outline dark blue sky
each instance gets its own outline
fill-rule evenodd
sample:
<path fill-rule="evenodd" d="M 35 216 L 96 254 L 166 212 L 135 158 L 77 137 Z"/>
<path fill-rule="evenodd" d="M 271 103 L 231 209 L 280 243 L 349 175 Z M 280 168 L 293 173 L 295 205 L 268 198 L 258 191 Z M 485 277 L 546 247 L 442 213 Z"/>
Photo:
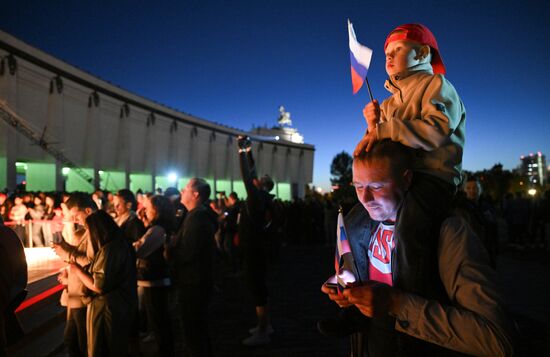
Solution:
<path fill-rule="evenodd" d="M 314 184 L 328 188 L 331 159 L 341 150 L 351 151 L 365 129 L 361 111 L 369 96 L 363 88 L 355 97 L 351 93 L 346 19 L 351 18 L 359 41 L 374 50 L 369 76 L 374 96 L 383 100 L 388 94 L 382 86 L 385 79 L 383 44 L 387 33 L 397 25 L 409 22 L 421 22 L 431 28 L 437 38 L 447 69 L 447 76 L 457 89 L 467 109 L 467 127 L 464 169 L 479 170 L 500 162 L 509 170 L 518 165 L 520 155 L 538 151 L 550 156 L 550 2 L 546 0 L 498 1 L 469 0 L 459 1 L 313 1 L 92 1 L 19 1 L 3 6 L 0 15 L 1 29 L 65 61 L 137 94 L 205 119 L 247 130 L 253 125 L 275 125 L 278 106 L 282 104 L 291 112 L 294 126 L 304 135 L 306 142 L 316 146 Z"/>

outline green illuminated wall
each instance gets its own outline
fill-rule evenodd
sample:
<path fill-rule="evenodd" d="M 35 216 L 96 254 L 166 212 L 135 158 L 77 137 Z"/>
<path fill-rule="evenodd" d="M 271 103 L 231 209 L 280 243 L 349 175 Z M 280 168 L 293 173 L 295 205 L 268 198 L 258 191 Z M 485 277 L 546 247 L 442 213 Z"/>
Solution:
<path fill-rule="evenodd" d="M 215 199 L 214 181 L 213 179 L 207 179 L 209 178 L 205 179 L 210 186 L 211 192 L 210 198 L 213 199 Z"/>
<path fill-rule="evenodd" d="M 217 191 L 225 191 L 226 196 L 230 196 L 229 195 L 231 192 L 231 182 L 228 180 L 218 180 L 217 183 Z"/>
<path fill-rule="evenodd" d="M 285 201 L 290 201 L 291 199 L 291 185 L 288 183 L 279 182 L 277 185 L 278 193 L 277 197 L 282 200 Z M 275 189 L 270 193 L 275 194 L 277 191 Z"/>
<path fill-rule="evenodd" d="M 240 199 L 245 199 L 247 196 L 246 190 L 244 184 L 241 180 L 239 180 L 233 182 L 233 191 L 235 191 Z"/>
<path fill-rule="evenodd" d="M 279 182 L 270 193 L 277 196 L 280 199 L 284 201 L 291 201 L 291 183 Z M 233 182 L 234 190 L 238 195 L 240 199 L 245 199 L 247 196 L 245 187 L 242 181 L 238 180 Z M 218 191 L 220 191 L 220 184 L 218 181 Z"/>
<path fill-rule="evenodd" d="M 26 188 L 27 191 L 43 191 L 47 192 L 51 191 L 55 191 L 55 164 L 43 163 L 27 163 L 26 178 L 27 183 Z"/>
<path fill-rule="evenodd" d="M 75 171 L 71 169 L 67 175 L 66 186 L 66 191 L 70 192 L 77 191 L 92 193 L 94 192 L 94 188 L 93 183 L 86 182 L 81 176 L 77 175 Z M 93 168 L 83 168 L 82 170 L 91 177 L 93 177 Z"/>
<path fill-rule="evenodd" d="M 100 187 L 104 190 L 110 191 L 112 192 L 116 192 L 121 189 L 125 188 L 125 173 L 123 172 L 107 171 L 103 171 L 100 175 Z"/>
<path fill-rule="evenodd" d="M 177 188 L 181 190 L 181 189 L 185 187 L 191 178 L 179 178 L 178 180 L 178 184 Z M 212 179 L 205 179 L 210 186 L 211 190 L 211 194 L 210 198 L 213 199 L 215 198 L 214 185 L 214 180 Z M 228 181 L 217 181 L 218 192 L 219 190 L 220 192 L 220 182 L 222 182 L 223 187 L 230 187 L 230 182 Z M 230 193 L 229 189 L 226 189 L 226 194 Z"/>
<path fill-rule="evenodd" d="M 141 189 L 144 193 L 153 191 L 152 190 L 152 175 L 142 174 L 130 174 L 130 190 L 135 193 L 138 189 Z"/>
<path fill-rule="evenodd" d="M 164 190 L 169 187 L 173 187 L 177 184 L 169 181 L 167 176 L 156 176 L 155 181 L 156 181 L 156 185 L 155 189 L 157 188 L 161 188 L 164 192 Z"/>
<path fill-rule="evenodd" d="M 55 164 L 43 163 L 17 163 L 20 165 L 16 167 L 18 174 L 26 174 L 27 190 L 32 191 L 55 191 Z M 100 188 L 114 192 L 124 187 L 125 179 L 125 172 L 105 171 L 100 174 Z M 73 171 L 75 170 L 70 170 L 66 176 L 66 190 L 70 192 L 76 191 L 91 192 L 95 191 L 93 185 L 87 182 Z M 139 188 L 144 192 L 152 192 L 152 176 L 147 174 L 130 174 L 129 188 L 135 193 Z M 278 198 L 285 201 L 291 200 L 291 183 L 279 182 L 271 193 L 277 195 Z M 240 199 L 245 199 L 247 195 L 243 182 L 240 179 L 233 181 L 233 189 L 238 195 Z M 227 180 L 218 180 L 216 186 L 216 191 L 225 191 L 226 195 L 231 194 L 231 181 Z M 156 176 L 156 186 L 165 190 L 167 187 L 174 186 L 166 176 Z M 7 175 L 5 170 L 0 170 L 0 190 L 7 186 Z M 190 178 L 184 177 L 178 178 L 177 187 L 179 189 L 183 188 L 188 182 Z M 215 197 L 214 184 L 213 179 L 205 179 L 210 184 L 212 191 L 211 199 Z M 0 167 L 6 167 L 6 157 L 0 157 Z M 89 175 L 93 177 L 93 171 L 90 167 L 83 170 Z"/>
<path fill-rule="evenodd" d="M 178 184 L 177 188 L 181 191 L 187 184 L 191 178 L 185 177 L 183 177 L 178 179 Z"/>

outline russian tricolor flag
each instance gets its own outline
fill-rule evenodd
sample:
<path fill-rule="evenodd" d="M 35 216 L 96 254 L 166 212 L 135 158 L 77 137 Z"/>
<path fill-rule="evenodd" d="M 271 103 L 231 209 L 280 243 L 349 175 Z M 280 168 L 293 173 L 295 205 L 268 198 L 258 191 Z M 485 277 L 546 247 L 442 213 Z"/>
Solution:
<path fill-rule="evenodd" d="M 351 252 L 345 229 L 343 216 L 342 212 L 339 212 L 337 220 L 337 244 L 338 254 L 340 258 L 345 254 Z"/>
<path fill-rule="evenodd" d="M 350 50 L 351 70 L 351 75 L 353 90 L 353 94 L 357 93 L 364 83 L 371 60 L 372 54 L 372 50 L 358 43 L 356 37 L 352 23 L 348 20 L 349 46 Z"/>
<path fill-rule="evenodd" d="M 342 211 L 340 208 L 337 221 L 337 243 L 335 253 L 335 269 L 336 273 L 334 277 L 338 285 L 338 291 L 341 293 L 344 288 L 352 286 L 358 282 L 360 282 L 360 279 L 351 248 L 347 236 Z"/>

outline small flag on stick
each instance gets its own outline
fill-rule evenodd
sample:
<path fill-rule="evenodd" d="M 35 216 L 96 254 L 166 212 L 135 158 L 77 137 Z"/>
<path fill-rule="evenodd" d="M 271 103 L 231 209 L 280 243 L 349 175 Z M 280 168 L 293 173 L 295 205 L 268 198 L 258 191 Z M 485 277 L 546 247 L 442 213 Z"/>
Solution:
<path fill-rule="evenodd" d="M 336 277 L 339 288 L 342 288 L 350 286 L 359 282 L 358 279 L 357 269 L 349 243 L 344 224 L 342 210 L 340 208 L 337 221 L 337 242 L 335 258 L 335 263 Z"/>
<path fill-rule="evenodd" d="M 367 78 L 367 73 L 372 57 L 372 50 L 369 48 L 360 44 L 357 40 L 352 23 L 348 20 L 348 26 L 349 42 L 351 66 L 351 74 L 353 94 L 356 94 L 360 89 L 365 81 L 366 81 L 370 97 L 372 102 L 373 98 Z"/>

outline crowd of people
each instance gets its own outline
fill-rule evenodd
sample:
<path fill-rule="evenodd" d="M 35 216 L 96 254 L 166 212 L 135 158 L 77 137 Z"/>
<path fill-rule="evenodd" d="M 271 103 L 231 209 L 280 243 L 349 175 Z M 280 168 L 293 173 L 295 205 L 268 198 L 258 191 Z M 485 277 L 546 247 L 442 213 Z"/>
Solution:
<path fill-rule="evenodd" d="M 274 331 L 270 321 L 265 271 L 267 262 L 276 257 L 282 244 L 322 244 L 333 245 L 336 241 L 336 218 L 339 204 L 312 191 L 304 200 L 297 199 L 291 202 L 272 201 L 277 208 L 271 220 L 276 233 L 255 241 L 264 244 L 261 248 L 251 244 L 249 236 L 268 235 L 262 226 L 253 225 L 248 215 L 247 201 L 241 201 L 235 191 L 226 196 L 222 191 L 212 200 L 209 186 L 204 180 L 194 179 L 180 191 L 172 187 L 162 192 L 144 194 L 124 189 L 114 193 L 97 191 L 93 194 L 77 193 L 46 193 L 0 194 L 2 216 L 24 245 L 51 246 L 69 266 L 59 275 L 59 281 L 66 286 L 61 301 L 68 311 L 64 343 L 72 356 L 101 355 L 108 353 L 136 353 L 137 340 L 153 341 L 162 355 L 209 355 L 211 351 L 206 315 L 213 284 L 213 264 L 216 259 L 229 265 L 235 275 L 244 275 L 254 298 L 259 324 L 250 330 L 249 344 L 253 345 L 269 343 L 269 335 Z M 539 248 L 546 245 L 550 200 L 549 193 L 537 200 L 519 194 L 506 196 L 498 205 L 483 192 L 481 182 L 473 176 L 466 181 L 454 202 L 455 212 L 466 219 L 487 250 L 491 266 L 495 266 L 499 249 L 507 245 L 515 249 Z M 32 220 L 32 230 L 25 226 Z M 253 204 L 252 211 L 259 209 Z"/>
<path fill-rule="evenodd" d="M 214 260 L 226 263 L 236 276 L 242 276 L 250 290 L 258 323 L 249 330 L 250 336 L 242 341 L 244 345 L 255 346 L 269 343 L 272 330 L 268 306 L 267 263 L 277 256 L 279 245 L 289 243 L 285 237 L 294 235 L 305 222 L 292 221 L 285 218 L 290 211 L 288 204 L 275 200 L 271 193 L 273 182 L 268 176 L 257 177 L 248 138 L 240 138 L 238 142 L 247 141 L 239 150 L 247 198 L 241 201 L 236 193 L 219 192 L 213 201 L 210 185 L 202 178 L 193 178 L 179 191 L 173 187 L 153 193 L 132 192 L 126 188 L 112 193 L 98 190 L 91 194 L 79 192 L 67 193 L 24 192 L 0 195 L 1 212 L 21 247 L 51 247 L 67 265 L 59 274 L 58 280 L 65 288 L 61 296 L 61 304 L 67 308 L 64 342 L 70 356 L 138 355 L 139 340 L 155 342 L 160 355 L 209 356 L 212 352 L 208 330 L 207 312 L 214 284 Z"/>
<path fill-rule="evenodd" d="M 216 212 L 211 208 L 216 206 L 209 201 L 210 187 L 204 179 L 194 178 L 180 191 L 169 189 L 163 194 L 134 195 L 131 191 L 124 189 L 115 193 L 110 200 L 97 194 L 73 193 L 60 203 L 64 224 L 58 225 L 53 234 L 61 233 L 62 239 L 50 242 L 56 253 L 68 265 L 58 276 L 59 282 L 65 286 L 60 303 L 67 308 L 67 319 L 64 338 L 70 356 L 138 355 L 139 338 L 154 340 L 161 355 L 207 356 L 211 354 L 206 314 L 213 285 L 213 262 L 216 244 L 215 235 L 222 227 L 222 218 L 231 207 L 231 200 L 223 200 L 224 206 Z"/>
<path fill-rule="evenodd" d="M 202 178 L 192 178 L 184 188 L 151 193 L 129 191 L 82 193 L 0 193 L 0 214 L 24 246 L 51 246 L 67 266 L 57 278 L 65 287 L 60 302 L 68 308 L 64 340 L 70 356 L 96 356 L 137 354 L 137 339 L 155 340 L 159 355 L 210 356 L 212 351 L 208 328 L 207 312 L 214 285 L 214 261 L 220 258 L 246 279 L 258 322 L 241 343 L 248 346 L 268 345 L 272 331 L 267 278 L 268 262 L 277 255 L 282 244 L 336 243 L 335 284 L 323 284 L 320 290 L 343 309 L 340 316 L 319 321 L 318 330 L 327 336 L 351 335 L 352 356 L 407 355 L 513 355 L 516 329 L 506 310 L 494 274 L 501 243 L 518 250 L 548 248 L 550 220 L 550 191 L 535 199 L 518 192 L 505 195 L 498 204 L 482 192 L 482 184 L 474 175 L 463 182 L 462 153 L 464 148 L 466 112 L 457 91 L 444 76 L 446 70 L 434 35 L 422 24 L 404 24 L 391 31 L 384 44 L 390 97 L 380 103 L 373 99 L 363 110 L 368 129 L 354 152 L 353 175 L 356 196 L 350 202 L 335 202 L 312 191 L 305 200 L 277 201 L 270 192 L 274 184 L 269 176 L 257 177 L 249 137 L 241 136 L 237 141 L 240 169 L 247 196 L 241 201 L 236 193 L 218 193 L 213 201 L 210 185 Z M 336 227 L 339 204 L 343 206 L 346 227 Z M 355 52 L 360 45 L 350 41 L 352 68 L 358 64 Z M 342 265 L 342 255 L 352 253 L 354 265 Z M 1 297 L 3 305 L 12 297 Z"/>
<path fill-rule="evenodd" d="M 546 235 L 550 218 L 550 190 L 533 197 L 521 191 L 511 192 L 499 199 L 486 194 L 481 181 L 474 175 L 463 184 L 455 201 L 458 210 L 476 210 L 475 222 L 469 222 L 473 225 L 480 224 L 489 225 L 487 235 L 492 237 L 493 250 L 504 243 L 508 247 L 520 250 L 542 248 L 548 245 Z M 15 231 L 25 247 L 48 247 L 53 243 L 54 237 L 52 226 L 71 223 L 62 217 L 68 217 L 65 203 L 71 194 L 64 192 L 20 192 L 14 193 L 0 192 L 0 214 L 6 225 Z M 304 199 L 296 198 L 291 201 L 275 200 L 280 208 L 280 234 L 277 238 L 279 244 L 334 244 L 335 238 L 337 213 L 341 205 L 346 213 L 354 204 L 349 202 L 334 202 L 330 194 L 322 195 L 312 191 Z M 225 192 L 217 192 L 217 198 L 209 201 L 209 205 L 220 217 L 220 229 L 216 235 L 216 246 L 222 255 L 235 256 L 238 264 L 236 248 L 237 218 L 241 202 L 237 193 L 233 192 L 227 196 Z M 115 209 L 118 200 L 117 194 L 99 190 L 92 194 L 95 203 L 114 217 L 118 216 Z M 175 201 L 177 220 L 181 224 L 183 208 L 178 202 L 179 192 L 174 188 L 169 188 L 164 192 L 157 190 L 157 194 L 162 194 Z M 138 191 L 135 195 L 138 206 L 143 213 L 144 202 L 151 194 Z"/>

